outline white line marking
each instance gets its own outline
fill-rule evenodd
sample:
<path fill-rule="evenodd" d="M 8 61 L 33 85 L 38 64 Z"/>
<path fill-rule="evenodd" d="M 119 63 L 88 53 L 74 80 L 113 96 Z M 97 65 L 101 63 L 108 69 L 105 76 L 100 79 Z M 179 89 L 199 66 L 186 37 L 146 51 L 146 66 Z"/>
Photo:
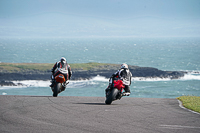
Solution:
<path fill-rule="evenodd" d="M 178 99 L 179 104 L 179 108 L 180 107 L 193 113 L 200 115 L 200 113 L 196 112 L 186 108 L 183 106 L 181 101 L 179 100 Z"/>
<path fill-rule="evenodd" d="M 189 126 L 175 125 L 158 125 L 163 128 L 175 129 L 179 129 L 190 128 L 191 129 L 192 128 L 196 128 L 200 129 L 200 127 Z"/>
<path fill-rule="evenodd" d="M 104 111 L 116 111 L 114 110 L 107 110 L 107 109 Z"/>

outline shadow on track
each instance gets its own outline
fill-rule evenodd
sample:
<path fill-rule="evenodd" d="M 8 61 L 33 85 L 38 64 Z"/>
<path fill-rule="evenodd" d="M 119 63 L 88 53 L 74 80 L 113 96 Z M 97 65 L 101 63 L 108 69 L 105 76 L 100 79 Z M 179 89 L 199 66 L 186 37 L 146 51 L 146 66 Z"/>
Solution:
<path fill-rule="evenodd" d="M 104 103 L 74 103 L 76 104 L 80 104 L 91 105 L 107 105 Z"/>

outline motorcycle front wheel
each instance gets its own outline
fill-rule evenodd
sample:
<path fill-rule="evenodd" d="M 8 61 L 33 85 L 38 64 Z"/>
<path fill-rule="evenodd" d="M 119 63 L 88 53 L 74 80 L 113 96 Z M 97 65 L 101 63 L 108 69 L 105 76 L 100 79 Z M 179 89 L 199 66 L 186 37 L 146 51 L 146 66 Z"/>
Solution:
<path fill-rule="evenodd" d="M 57 81 L 55 87 L 54 85 L 53 97 L 57 97 L 60 89 L 61 83 L 57 83 Z"/>
<path fill-rule="evenodd" d="M 105 103 L 107 104 L 111 104 L 112 102 L 112 101 L 116 100 L 116 97 L 118 93 L 118 89 L 115 88 L 113 89 L 112 90 L 108 96 L 106 98 Z"/>

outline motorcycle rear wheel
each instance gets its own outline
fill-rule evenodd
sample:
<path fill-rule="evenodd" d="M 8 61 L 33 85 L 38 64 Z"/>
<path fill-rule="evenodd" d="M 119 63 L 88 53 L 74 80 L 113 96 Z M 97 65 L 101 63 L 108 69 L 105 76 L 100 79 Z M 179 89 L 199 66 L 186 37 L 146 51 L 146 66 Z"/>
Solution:
<path fill-rule="evenodd" d="M 116 100 L 116 97 L 118 93 L 118 89 L 115 88 L 113 89 L 112 90 L 108 96 L 106 98 L 105 103 L 107 104 L 111 104 L 112 102 L 112 101 Z"/>

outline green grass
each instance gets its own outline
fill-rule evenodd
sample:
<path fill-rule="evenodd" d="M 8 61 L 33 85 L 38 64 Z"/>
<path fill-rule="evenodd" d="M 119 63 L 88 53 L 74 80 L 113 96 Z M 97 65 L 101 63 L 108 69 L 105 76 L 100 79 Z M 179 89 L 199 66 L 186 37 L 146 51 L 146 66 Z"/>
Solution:
<path fill-rule="evenodd" d="M 9 72 L 19 71 L 26 70 L 34 70 L 45 71 L 49 70 L 53 67 L 54 63 L 50 64 L 52 63 L 0 63 L 0 72 L 4 70 L 7 70 Z M 95 68 L 99 69 L 104 68 L 104 67 L 110 65 L 108 66 L 113 66 L 115 67 L 119 65 L 115 64 L 111 64 L 101 63 L 91 62 L 89 63 L 84 63 L 70 64 L 70 65 L 72 69 L 85 70 L 90 70 Z"/>
<path fill-rule="evenodd" d="M 89 63 L 85 63 L 71 64 L 70 65 L 72 69 L 86 70 L 90 70 L 95 68 L 100 69 L 104 69 L 106 65 L 107 66 L 111 66 L 115 67 L 120 66 L 116 64 L 112 64 L 102 63 L 91 62 Z"/>
<path fill-rule="evenodd" d="M 176 98 L 181 101 L 184 107 L 185 107 L 196 112 L 200 113 L 200 96 L 183 96 Z"/>
<path fill-rule="evenodd" d="M 0 63 L 0 70 L 7 70 L 9 72 L 17 71 L 26 70 L 38 70 L 43 71 L 50 70 L 52 68 L 53 64 L 41 63 Z"/>

